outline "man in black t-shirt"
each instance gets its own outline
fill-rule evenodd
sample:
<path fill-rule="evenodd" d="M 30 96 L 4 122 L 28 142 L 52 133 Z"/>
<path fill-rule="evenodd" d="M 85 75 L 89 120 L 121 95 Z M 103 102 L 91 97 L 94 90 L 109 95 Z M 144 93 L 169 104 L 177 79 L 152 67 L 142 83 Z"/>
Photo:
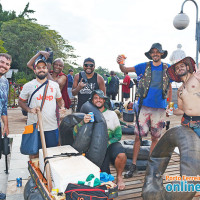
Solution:
<path fill-rule="evenodd" d="M 90 58 L 86 58 L 84 61 L 83 65 L 83 69 L 84 71 L 79 73 L 75 75 L 73 84 L 72 89 L 72 95 L 74 96 L 78 95 L 78 103 L 76 111 L 79 112 L 80 112 L 81 106 L 89 99 L 92 92 L 93 91 L 97 89 L 101 89 L 106 95 L 106 90 L 104 80 L 102 76 L 94 72 L 95 67 L 95 63 L 94 59 Z"/>

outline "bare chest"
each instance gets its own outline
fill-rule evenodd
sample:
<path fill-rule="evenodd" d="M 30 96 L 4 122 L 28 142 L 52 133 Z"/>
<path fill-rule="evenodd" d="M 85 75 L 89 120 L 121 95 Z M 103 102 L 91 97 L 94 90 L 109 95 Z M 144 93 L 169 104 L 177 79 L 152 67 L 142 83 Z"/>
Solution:
<path fill-rule="evenodd" d="M 199 82 L 196 78 L 192 77 L 185 83 L 183 83 L 183 84 L 178 90 L 178 95 L 181 99 L 188 98 L 194 98 L 196 97 L 200 98 L 200 84 Z"/>

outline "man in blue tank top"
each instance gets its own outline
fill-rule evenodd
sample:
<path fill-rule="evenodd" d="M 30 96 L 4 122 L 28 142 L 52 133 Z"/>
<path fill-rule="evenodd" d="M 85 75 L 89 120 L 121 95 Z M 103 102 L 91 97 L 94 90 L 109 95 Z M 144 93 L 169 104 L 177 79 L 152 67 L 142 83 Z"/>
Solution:
<path fill-rule="evenodd" d="M 162 50 L 162 46 L 158 43 L 154 43 L 148 52 L 145 53 L 145 56 L 152 61 L 139 64 L 133 67 L 127 67 L 126 68 L 124 64 L 120 64 L 122 60 L 122 56 L 118 56 L 117 61 L 122 72 L 135 72 L 139 76 L 143 76 L 139 82 L 138 89 L 140 100 L 142 104 L 140 112 L 138 121 L 139 125 L 139 129 L 136 122 L 135 129 L 135 136 L 136 134 L 135 141 L 133 151 L 133 162 L 129 169 L 125 174 L 125 178 L 129 178 L 133 176 L 133 174 L 136 170 L 136 163 L 138 155 L 140 148 L 140 136 L 146 136 L 150 130 L 152 142 L 150 149 L 150 153 L 151 153 L 158 141 L 162 130 L 165 117 L 166 100 L 168 91 L 171 86 L 169 78 L 167 76 L 166 72 L 169 65 L 161 62 L 161 58 L 162 59 L 166 58 L 167 54 L 167 50 Z M 171 94 L 170 92 L 169 100 L 171 101 Z"/>
<path fill-rule="evenodd" d="M 74 96 L 78 95 L 78 102 L 76 111 L 79 112 L 80 112 L 81 106 L 89 99 L 92 92 L 93 91 L 97 89 L 101 89 L 106 95 L 106 90 L 104 80 L 102 76 L 94 72 L 95 67 L 95 63 L 94 59 L 90 58 L 86 58 L 84 61 L 83 65 L 83 69 L 84 71 L 79 73 L 75 75 L 73 84 L 72 89 L 72 95 Z"/>

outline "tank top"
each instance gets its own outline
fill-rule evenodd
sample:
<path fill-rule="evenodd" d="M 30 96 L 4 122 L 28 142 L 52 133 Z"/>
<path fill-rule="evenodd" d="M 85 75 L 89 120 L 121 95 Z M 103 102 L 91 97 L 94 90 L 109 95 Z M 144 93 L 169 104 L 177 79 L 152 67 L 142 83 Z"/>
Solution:
<path fill-rule="evenodd" d="M 78 95 L 78 99 L 77 110 L 75 111 L 80 112 L 80 109 L 83 104 L 89 99 L 92 92 L 93 91 L 100 88 L 99 87 L 97 80 L 97 73 L 94 73 L 93 77 L 89 79 L 87 79 L 88 81 L 87 85 L 79 91 Z M 82 78 L 81 73 L 79 73 L 79 77 L 78 84 Z M 84 80 L 83 81 L 84 83 Z"/>

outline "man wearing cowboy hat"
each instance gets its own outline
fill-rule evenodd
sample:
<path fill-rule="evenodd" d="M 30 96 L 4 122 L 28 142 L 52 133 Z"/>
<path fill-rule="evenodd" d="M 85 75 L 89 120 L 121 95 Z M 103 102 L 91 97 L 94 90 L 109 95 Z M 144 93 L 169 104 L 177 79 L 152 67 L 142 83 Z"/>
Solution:
<path fill-rule="evenodd" d="M 178 82 L 183 82 L 182 86 L 178 88 L 178 108 L 174 110 L 173 114 L 178 115 L 183 115 L 181 122 L 182 125 L 187 126 L 193 129 L 197 134 L 200 138 L 200 83 L 200 70 L 196 70 L 195 65 L 195 61 L 190 57 L 185 57 L 185 58 L 179 61 L 174 64 L 167 70 L 167 74 L 171 80 Z M 168 108 L 167 110 L 167 114 L 169 112 Z"/>
<path fill-rule="evenodd" d="M 122 132 L 119 120 L 116 113 L 115 112 L 108 109 L 110 102 L 109 98 L 105 96 L 103 91 L 99 89 L 92 91 L 91 97 L 89 100 L 89 102 L 96 106 L 103 115 L 105 119 L 107 126 L 109 140 L 108 138 L 108 146 L 106 154 L 103 163 L 101 167 L 101 172 L 105 172 L 109 174 L 110 174 L 110 170 L 109 166 L 110 162 L 114 165 L 115 165 L 117 173 L 117 181 L 118 189 L 122 191 L 125 187 L 125 185 L 123 181 L 122 173 L 124 169 L 127 160 L 124 148 L 123 147 L 118 141 L 120 141 L 122 136 Z M 84 117 L 84 123 L 88 123 L 91 119 L 91 115 L 87 113 Z M 78 131 L 78 129 L 76 132 L 76 127 L 73 132 L 75 137 Z M 78 126 L 80 127 L 81 122 Z"/>
<path fill-rule="evenodd" d="M 142 109 L 137 113 L 140 113 L 139 118 L 136 124 L 135 129 L 135 136 L 136 134 L 135 141 L 133 151 L 133 162 L 129 169 L 125 174 L 125 178 L 129 178 L 133 176 L 133 174 L 136 170 L 136 162 L 138 155 L 140 147 L 140 137 L 147 136 L 150 129 L 152 142 L 150 150 L 151 153 L 157 143 L 160 136 L 161 136 L 161 132 L 163 127 L 163 123 L 165 118 L 166 98 L 167 98 L 169 88 L 171 88 L 170 81 L 167 76 L 166 72 L 170 64 L 162 63 L 161 59 L 165 59 L 168 53 L 166 50 L 162 50 L 162 46 L 158 43 L 154 43 L 151 47 L 149 51 L 145 53 L 145 56 L 152 61 L 139 64 L 133 67 L 127 67 L 126 68 L 124 64 L 120 64 L 123 58 L 122 56 L 117 56 L 117 62 L 122 72 L 135 72 L 138 76 L 142 76 L 141 80 L 140 80 L 138 85 L 137 94 L 140 98 L 139 99 L 139 106 Z M 171 94 L 169 99 L 171 101 Z M 138 129 L 138 125 L 139 123 L 139 131 Z"/>

